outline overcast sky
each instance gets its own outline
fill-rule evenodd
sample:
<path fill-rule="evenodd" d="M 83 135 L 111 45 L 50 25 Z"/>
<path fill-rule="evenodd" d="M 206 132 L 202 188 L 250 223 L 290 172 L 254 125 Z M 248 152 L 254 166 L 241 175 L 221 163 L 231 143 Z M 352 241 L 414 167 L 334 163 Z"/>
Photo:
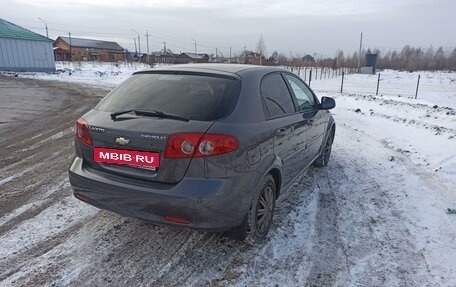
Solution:
<path fill-rule="evenodd" d="M 146 52 L 146 30 L 150 31 L 149 46 L 150 51 L 156 51 L 163 48 L 163 41 L 174 52 L 193 52 L 195 39 L 198 52 L 215 53 L 216 48 L 228 57 L 230 44 L 234 54 L 242 50 L 244 46 L 253 51 L 261 34 L 264 38 L 268 55 L 275 50 L 288 54 L 303 54 L 307 53 L 333 57 L 339 48 L 350 54 L 358 49 L 360 32 L 364 33 L 364 48 L 400 49 L 406 44 L 428 48 L 431 44 L 435 47 L 442 46 L 447 49 L 456 46 L 456 1 L 452 0 L 303 0 L 252 0 L 248 1 L 228 0 L 196 0 L 192 1 L 172 0 L 135 0 L 131 1 L 103 0 L 1 0 L 0 18 L 4 19 L 39 33 L 45 35 L 44 24 L 37 17 L 44 19 L 48 25 L 50 38 L 55 39 L 58 35 L 68 36 L 68 31 L 75 37 L 112 40 L 130 50 L 134 50 L 133 38 L 138 36 L 132 29 L 140 32 L 141 51 Z"/>

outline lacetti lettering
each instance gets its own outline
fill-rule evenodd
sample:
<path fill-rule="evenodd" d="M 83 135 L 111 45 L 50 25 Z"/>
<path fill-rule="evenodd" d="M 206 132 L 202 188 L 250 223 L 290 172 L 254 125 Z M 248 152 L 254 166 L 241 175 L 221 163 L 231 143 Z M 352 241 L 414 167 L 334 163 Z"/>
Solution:
<path fill-rule="evenodd" d="M 89 126 L 89 129 L 92 131 L 103 133 L 106 131 L 105 129 L 93 126 Z"/>
<path fill-rule="evenodd" d="M 101 148 L 94 148 L 94 161 L 97 162 L 105 163 L 124 164 L 129 165 L 140 166 L 159 167 L 159 157 L 158 153 L 145 152 L 126 150 L 113 149 Z"/>

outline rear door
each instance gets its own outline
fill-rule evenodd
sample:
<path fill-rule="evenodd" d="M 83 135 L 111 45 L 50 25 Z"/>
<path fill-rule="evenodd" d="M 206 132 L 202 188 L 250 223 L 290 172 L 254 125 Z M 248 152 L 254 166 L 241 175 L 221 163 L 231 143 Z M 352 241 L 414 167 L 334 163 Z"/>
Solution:
<path fill-rule="evenodd" d="M 274 152 L 282 161 L 282 174 L 284 186 L 286 185 L 298 175 L 302 168 L 300 160 L 296 155 L 297 152 L 295 131 L 299 128 L 303 121 L 302 115 L 296 111 L 296 108 L 286 84 L 281 74 L 277 72 L 264 76 L 261 82 L 261 93 L 265 109 L 266 119 L 271 128 L 274 132 Z M 302 141 L 306 142 L 306 136 L 304 132 L 300 136 Z"/>
<path fill-rule="evenodd" d="M 306 142 L 296 145 L 299 152 L 299 156 L 306 167 L 314 159 L 318 152 L 322 142 L 325 130 L 325 120 L 324 111 L 320 111 L 318 108 L 318 100 L 308 86 L 299 78 L 295 75 L 290 73 L 285 73 L 284 76 L 296 102 L 298 109 L 302 116 L 303 123 L 300 127 L 301 131 L 306 133 Z"/>

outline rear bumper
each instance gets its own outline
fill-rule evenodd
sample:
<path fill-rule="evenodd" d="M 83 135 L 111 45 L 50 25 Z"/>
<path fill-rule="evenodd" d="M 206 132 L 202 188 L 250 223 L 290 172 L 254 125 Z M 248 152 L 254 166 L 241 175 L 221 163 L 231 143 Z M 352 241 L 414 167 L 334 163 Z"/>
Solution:
<path fill-rule="evenodd" d="M 239 178 L 208 179 L 194 178 L 185 178 L 177 184 L 161 184 L 139 179 L 135 179 L 95 170 L 85 166 L 81 158 L 76 157 L 71 165 L 69 172 L 69 178 L 76 197 L 96 207 L 112 211 L 124 216 L 132 217 L 160 224 L 167 224 L 183 226 L 188 228 L 219 231 L 226 230 L 232 227 L 240 225 L 248 209 L 249 197 L 248 190 L 248 182 Z M 165 221 L 163 216 L 171 216 L 185 219 L 191 222 L 186 225 Z M 245 174 L 242 178 L 250 178 Z"/>

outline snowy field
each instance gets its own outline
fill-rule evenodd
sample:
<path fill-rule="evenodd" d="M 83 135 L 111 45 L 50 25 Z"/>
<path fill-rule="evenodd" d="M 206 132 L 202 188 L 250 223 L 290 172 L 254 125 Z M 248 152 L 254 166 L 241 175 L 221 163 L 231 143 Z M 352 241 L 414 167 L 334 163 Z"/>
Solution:
<path fill-rule="evenodd" d="M 409 72 L 381 71 L 379 95 L 375 95 L 377 75 L 349 75 L 345 77 L 344 93 L 340 93 L 340 77 L 323 80 L 313 80 L 311 85 L 317 95 L 335 97 L 337 105 L 333 112 L 337 125 L 336 136 L 330 165 L 324 169 L 312 168 L 281 196 L 277 205 L 277 215 L 268 240 L 262 245 L 251 246 L 229 241 L 220 235 L 159 227 L 121 217 L 84 204 L 71 197 L 65 170 L 55 171 L 53 179 L 42 184 L 39 193 L 31 195 L 20 205 L 0 216 L 0 285 L 97 286 L 107 285 L 156 286 L 189 285 L 234 286 L 456 286 L 456 216 L 447 212 L 448 208 L 456 209 L 456 73 L 440 72 Z M 81 83 L 105 88 L 114 86 L 143 66 L 117 66 L 86 63 L 80 67 L 64 65 L 58 67 L 61 72 L 51 75 L 35 73 L 20 74 L 19 77 L 60 81 L 63 86 L 66 82 Z M 3 199 L 21 192 L 18 181 L 33 172 L 25 167 L 18 170 L 24 158 L 18 155 L 0 166 L 0 188 Z M 36 131 L 35 145 L 25 143 L 16 149 L 22 153 L 53 141 L 71 140 L 68 123 L 47 134 Z M 414 99 L 418 73 L 421 77 L 418 99 Z M 39 163 L 44 166 L 59 154 L 54 155 Z M 28 153 L 31 158 L 40 156 Z"/>
<path fill-rule="evenodd" d="M 20 77 L 36 79 L 53 80 L 68 82 L 87 84 L 91 84 L 102 87 L 111 88 L 117 85 L 130 76 L 133 72 L 151 68 L 150 66 L 142 63 L 138 63 L 134 62 L 130 63 L 121 62 L 117 63 L 91 62 L 56 62 L 56 72 L 51 74 L 45 73 L 19 73 Z"/>

